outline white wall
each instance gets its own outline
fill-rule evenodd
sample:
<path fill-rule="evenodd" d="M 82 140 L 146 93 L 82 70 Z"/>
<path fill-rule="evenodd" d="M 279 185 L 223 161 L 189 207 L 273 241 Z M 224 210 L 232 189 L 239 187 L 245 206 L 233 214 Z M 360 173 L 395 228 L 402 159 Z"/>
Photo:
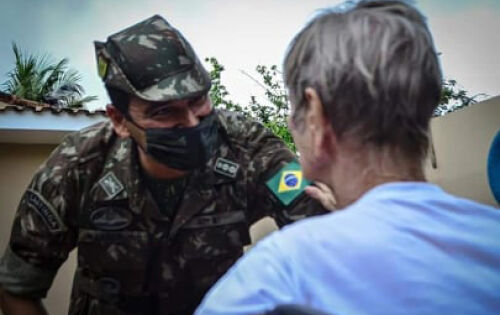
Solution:
<path fill-rule="evenodd" d="M 11 227 L 19 201 L 37 168 L 41 165 L 55 147 L 55 145 L 29 144 L 10 144 L 0 143 L 0 249 L 1 256 L 8 243 L 10 236 Z M 52 287 L 44 301 L 49 314 L 67 314 L 74 270 L 76 266 L 76 254 L 74 251 L 70 256 L 68 260 L 59 271 Z"/>
<path fill-rule="evenodd" d="M 437 168 L 435 169 L 428 165 L 427 170 L 428 180 L 436 183 L 451 193 L 491 205 L 498 206 L 492 195 L 488 182 L 486 169 L 489 150 L 494 137 L 500 129 L 500 95 L 488 100 L 438 118 L 434 118 L 431 124 L 432 134 L 437 160 Z"/>

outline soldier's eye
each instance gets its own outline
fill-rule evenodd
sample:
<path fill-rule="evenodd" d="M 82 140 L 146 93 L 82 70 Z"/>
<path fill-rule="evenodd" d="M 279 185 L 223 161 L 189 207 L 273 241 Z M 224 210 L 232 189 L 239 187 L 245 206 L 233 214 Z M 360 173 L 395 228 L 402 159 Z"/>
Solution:
<path fill-rule="evenodd" d="M 166 115 L 170 113 L 172 109 L 167 106 L 163 106 L 151 112 L 148 116 L 149 118 L 153 118 Z"/>
<path fill-rule="evenodd" d="M 189 106 L 192 107 L 197 107 L 203 105 L 205 103 L 207 96 L 205 95 L 198 97 L 191 100 L 190 99 Z"/>

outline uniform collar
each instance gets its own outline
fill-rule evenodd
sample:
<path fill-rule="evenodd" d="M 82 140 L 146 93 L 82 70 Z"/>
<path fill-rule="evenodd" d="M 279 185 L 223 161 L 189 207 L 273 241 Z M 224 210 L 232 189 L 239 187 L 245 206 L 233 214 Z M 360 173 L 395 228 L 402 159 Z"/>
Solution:
<path fill-rule="evenodd" d="M 227 135 L 227 130 L 224 124 L 219 123 L 219 141 L 218 148 L 213 156 L 209 160 L 204 167 L 193 171 L 188 180 L 185 191 L 184 197 L 177 211 L 170 234 L 173 235 L 186 223 L 193 217 L 212 205 L 216 199 L 216 193 L 215 186 L 235 182 L 241 181 L 243 177 L 243 168 L 237 163 L 241 160 L 232 146 L 230 140 Z M 224 175 L 215 171 L 215 168 L 219 159 L 223 159 L 239 165 L 238 171 L 234 177 Z M 218 116 L 220 123 L 220 114 Z"/>
<path fill-rule="evenodd" d="M 100 179 L 92 192 L 94 200 L 109 201 L 116 201 L 116 202 L 128 200 L 129 207 L 132 212 L 136 214 L 141 214 L 146 213 L 155 217 L 157 212 L 159 217 L 159 210 L 150 192 L 146 187 L 146 183 L 142 178 L 140 168 L 137 149 L 135 143 L 130 139 L 122 139 L 118 138 L 107 153 Z M 113 187 L 121 188 L 117 194 L 113 193 Z"/>

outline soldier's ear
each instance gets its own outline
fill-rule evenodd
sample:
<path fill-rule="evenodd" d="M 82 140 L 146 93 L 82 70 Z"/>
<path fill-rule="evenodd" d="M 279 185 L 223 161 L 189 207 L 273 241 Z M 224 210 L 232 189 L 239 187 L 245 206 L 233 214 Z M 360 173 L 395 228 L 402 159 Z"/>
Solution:
<path fill-rule="evenodd" d="M 118 136 L 122 138 L 126 138 L 130 136 L 130 133 L 126 125 L 126 119 L 124 115 L 115 107 L 111 104 L 106 105 L 106 112 L 112 123 L 114 130 Z"/>

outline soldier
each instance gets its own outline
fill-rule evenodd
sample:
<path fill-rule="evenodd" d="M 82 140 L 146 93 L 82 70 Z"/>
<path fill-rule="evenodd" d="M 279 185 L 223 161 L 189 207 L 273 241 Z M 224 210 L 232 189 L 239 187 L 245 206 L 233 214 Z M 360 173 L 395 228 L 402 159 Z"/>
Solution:
<path fill-rule="evenodd" d="M 245 119 L 240 114 L 214 110 L 209 97 L 210 79 L 190 45 L 179 32 L 159 16 L 155 16 L 110 36 L 105 43 L 95 42 L 99 73 L 108 91 L 112 104 L 106 108 L 110 121 L 98 124 L 66 137 L 36 174 L 21 200 L 12 230 L 10 245 L 6 250 L 0 265 L 0 282 L 4 289 L 2 308 L 6 312 L 24 309 L 40 314 L 44 310 L 39 300 L 45 296 L 59 267 L 73 248 L 78 247 L 78 262 L 71 299 L 70 314 L 191 314 L 209 287 L 242 255 L 244 246 L 250 243 L 249 225 L 266 216 L 272 216 L 280 226 L 304 216 L 325 212 L 319 203 L 301 195 L 306 183 L 294 156 L 279 139 L 258 123 Z"/>

